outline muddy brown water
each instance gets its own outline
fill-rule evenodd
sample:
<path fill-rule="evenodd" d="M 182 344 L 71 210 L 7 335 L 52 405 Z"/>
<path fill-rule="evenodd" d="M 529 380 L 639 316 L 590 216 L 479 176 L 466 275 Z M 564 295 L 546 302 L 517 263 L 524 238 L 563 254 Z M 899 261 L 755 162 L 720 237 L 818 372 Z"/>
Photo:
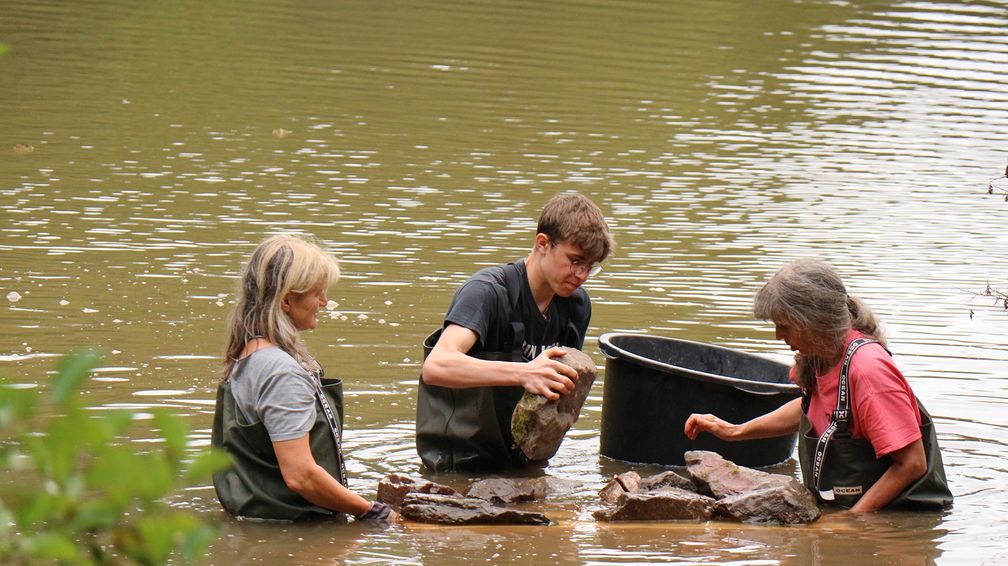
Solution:
<path fill-rule="evenodd" d="M 714 343 L 788 359 L 769 326 L 751 319 L 750 298 L 766 276 L 789 259 L 810 255 L 828 259 L 886 322 L 895 357 L 935 419 L 956 504 L 941 514 L 884 513 L 790 528 L 744 526 L 727 523 L 603 525 L 590 518 L 604 479 L 629 467 L 598 456 L 602 373 L 582 417 L 545 472 L 578 483 L 539 506 L 558 522 L 548 527 L 394 528 L 264 525 L 227 521 L 206 484 L 173 496 L 172 503 L 224 524 L 223 535 L 207 554 L 210 563 L 719 563 L 723 564 L 938 563 L 996 564 L 1006 561 L 1008 312 L 975 292 L 1008 286 L 1007 179 L 988 184 L 1008 162 L 1003 124 L 1008 123 L 1008 4 L 1001 2 L 553 2 L 182 2 L 137 5 L 114 0 L 5 3 L 0 28 L 0 78 L 0 372 L 18 384 L 43 387 L 55 357 L 76 345 L 98 345 L 108 353 L 88 391 L 98 408 L 173 408 L 194 429 L 194 448 L 208 444 L 222 333 L 239 265 L 256 241 L 274 230 L 305 230 L 324 240 L 340 258 L 345 276 L 329 293 L 335 304 L 306 340 L 323 365 L 345 379 L 350 485 L 372 498 L 377 481 L 391 471 L 420 474 L 412 438 L 421 339 L 438 324 L 455 287 L 477 268 L 526 254 L 539 207 L 558 190 L 575 189 L 597 200 L 612 221 L 618 252 L 588 285 L 595 310 L 585 350 L 604 366 L 596 338 L 609 330 L 642 332 Z M 466 477 L 434 478 L 461 486 Z"/>

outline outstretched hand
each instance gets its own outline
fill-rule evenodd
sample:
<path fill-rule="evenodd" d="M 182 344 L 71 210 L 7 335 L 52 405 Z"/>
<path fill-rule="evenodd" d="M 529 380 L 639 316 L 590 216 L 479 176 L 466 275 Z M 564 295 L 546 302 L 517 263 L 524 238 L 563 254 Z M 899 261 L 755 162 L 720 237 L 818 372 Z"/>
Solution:
<path fill-rule="evenodd" d="M 522 371 L 522 385 L 526 391 L 544 396 L 548 399 L 554 400 L 573 391 L 578 374 L 573 368 L 554 359 L 566 355 L 566 350 L 561 347 L 552 347 L 547 350 L 526 364 Z"/>
<path fill-rule="evenodd" d="M 695 440 L 701 432 L 707 432 L 723 440 L 731 440 L 731 437 L 737 426 L 715 416 L 711 414 L 698 414 L 694 413 L 689 416 L 685 424 L 684 433 L 691 440 Z"/>

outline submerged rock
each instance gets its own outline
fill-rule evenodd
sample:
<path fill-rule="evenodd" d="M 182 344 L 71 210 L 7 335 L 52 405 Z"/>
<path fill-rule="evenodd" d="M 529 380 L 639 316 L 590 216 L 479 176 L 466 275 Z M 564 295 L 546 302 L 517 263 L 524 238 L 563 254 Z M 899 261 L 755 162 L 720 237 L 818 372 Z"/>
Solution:
<path fill-rule="evenodd" d="M 558 400 L 552 401 L 543 396 L 525 392 L 512 414 L 511 429 L 516 445 L 530 461 L 545 461 L 555 455 L 566 433 L 578 418 L 581 409 L 597 374 L 597 368 L 591 358 L 579 350 L 566 347 L 567 354 L 555 359 L 573 368 L 578 374 L 574 389 L 571 393 L 561 396 Z"/>
<path fill-rule="evenodd" d="M 489 478 L 487 479 L 479 480 L 470 485 L 466 492 L 466 496 L 485 500 L 495 504 L 504 504 L 542 500 L 551 491 L 547 478 Z"/>
<path fill-rule="evenodd" d="M 377 500 L 398 509 L 402 506 L 405 496 L 410 493 L 418 493 L 460 496 L 456 490 L 450 487 L 424 480 L 417 480 L 401 474 L 391 474 L 378 483 Z"/>
<path fill-rule="evenodd" d="M 407 493 L 400 512 L 404 518 L 419 522 L 443 524 L 535 524 L 540 525 L 549 524 L 550 520 L 544 514 L 495 506 L 482 499 L 457 496 L 417 493 Z"/>
<path fill-rule="evenodd" d="M 812 522 L 820 516 L 821 512 L 812 494 L 794 477 L 769 473 L 736 465 L 713 452 L 703 451 L 689 451 L 684 455 L 688 471 L 696 482 L 707 489 L 719 499 L 714 508 L 721 516 L 747 522 L 767 522 L 791 524 Z"/>
<path fill-rule="evenodd" d="M 653 493 L 624 493 L 618 501 L 616 506 L 596 511 L 592 514 L 597 520 L 608 521 L 684 520 L 707 520 L 713 516 L 715 500 L 709 497 L 674 487 L 666 487 L 662 491 Z"/>
<path fill-rule="evenodd" d="M 812 495 L 804 486 L 795 481 L 796 486 L 790 485 L 771 487 L 720 499 L 715 504 L 715 509 L 718 515 L 745 522 L 797 524 L 813 522 L 820 517 L 821 512 Z"/>

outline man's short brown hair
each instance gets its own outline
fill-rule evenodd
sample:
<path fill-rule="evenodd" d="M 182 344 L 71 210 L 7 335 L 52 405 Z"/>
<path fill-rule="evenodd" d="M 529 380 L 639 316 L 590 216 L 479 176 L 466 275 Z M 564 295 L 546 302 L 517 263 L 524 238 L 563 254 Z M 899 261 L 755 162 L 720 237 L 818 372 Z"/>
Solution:
<path fill-rule="evenodd" d="M 576 192 L 568 192 L 555 195 L 544 207 L 538 221 L 537 233 L 545 234 L 553 243 L 569 243 L 579 247 L 587 260 L 594 263 L 603 261 L 611 254 L 616 245 L 600 208 L 588 198 Z"/>

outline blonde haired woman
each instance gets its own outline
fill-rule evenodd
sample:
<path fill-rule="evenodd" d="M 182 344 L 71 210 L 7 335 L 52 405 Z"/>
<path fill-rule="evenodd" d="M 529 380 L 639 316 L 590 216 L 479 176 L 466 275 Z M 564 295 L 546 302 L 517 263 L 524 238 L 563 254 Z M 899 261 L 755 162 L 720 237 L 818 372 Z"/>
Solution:
<path fill-rule="evenodd" d="M 369 502 L 346 487 L 346 475 L 341 450 L 342 416 L 342 382 L 325 378 L 321 367 L 301 341 L 300 333 L 318 326 L 317 312 L 327 303 L 326 289 L 339 278 L 339 270 L 335 259 L 318 245 L 299 235 L 277 235 L 260 242 L 242 271 L 238 301 L 231 316 L 224 365 L 224 377 L 218 389 L 211 443 L 232 455 L 233 465 L 229 470 L 214 475 L 214 485 L 223 509 L 235 516 L 288 521 L 321 518 L 345 519 L 348 514 L 362 520 L 386 522 L 396 517 L 386 504 Z"/>

